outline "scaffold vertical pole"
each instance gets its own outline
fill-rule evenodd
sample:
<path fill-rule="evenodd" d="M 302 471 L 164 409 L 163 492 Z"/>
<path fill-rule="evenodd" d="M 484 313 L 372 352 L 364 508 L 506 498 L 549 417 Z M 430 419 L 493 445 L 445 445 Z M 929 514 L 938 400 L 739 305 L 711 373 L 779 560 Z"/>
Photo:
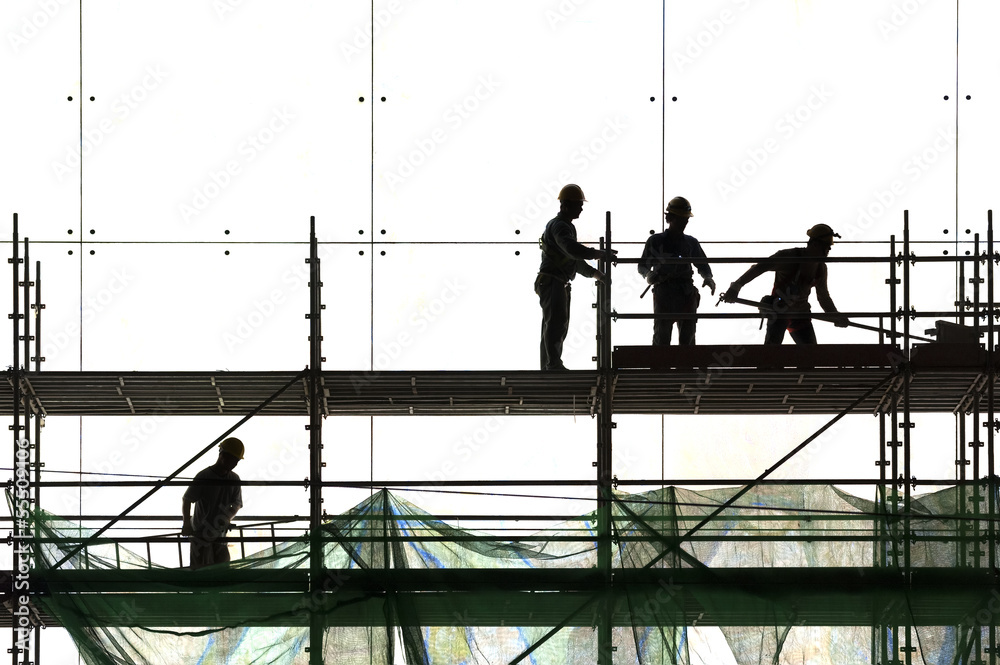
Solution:
<path fill-rule="evenodd" d="M 23 335 L 21 336 L 23 341 L 23 358 L 25 371 L 29 368 L 31 332 L 30 317 L 30 307 L 31 303 L 30 294 L 30 288 L 33 284 L 30 280 L 29 241 L 29 237 L 24 237 L 23 276 L 23 280 L 21 284 L 23 291 L 22 306 L 23 304 Z M 30 410 L 25 410 L 25 425 L 27 426 L 30 415 Z"/>
<path fill-rule="evenodd" d="M 974 330 L 977 341 L 982 332 L 980 324 L 981 304 L 980 235 L 976 232 L 974 239 L 973 286 L 973 294 Z M 971 475 L 977 482 L 981 481 L 981 467 L 980 450 L 983 444 L 980 432 L 982 411 L 978 395 L 973 404 L 973 440 L 968 444 L 972 449 L 971 459 L 972 463 Z M 972 487 L 971 501 L 973 509 L 972 534 L 972 544 L 973 552 L 978 552 L 980 531 L 981 502 L 978 483 Z M 974 566 L 979 568 L 982 562 L 980 557 L 974 556 Z"/>
<path fill-rule="evenodd" d="M 966 414 L 960 409 L 956 414 L 956 447 L 955 456 L 958 504 L 958 514 L 963 517 L 968 511 L 968 488 L 966 484 L 968 459 L 966 452 L 965 440 L 967 435 Z M 966 322 L 964 317 L 965 303 L 965 263 L 961 258 L 956 228 L 955 249 L 955 254 L 958 259 L 956 267 L 957 278 L 955 306 L 956 310 L 956 324 L 964 326 Z M 969 532 L 967 520 L 959 519 L 958 524 L 959 537 L 957 541 L 956 556 L 956 566 L 961 568 L 969 566 L 967 537 Z"/>
<path fill-rule="evenodd" d="M 888 503 L 885 508 L 887 514 L 892 513 L 893 519 L 886 524 L 889 537 L 888 546 L 891 550 L 892 565 L 898 568 L 900 563 L 899 559 L 898 538 L 899 523 L 898 519 L 899 507 L 899 489 L 896 479 L 900 474 L 899 463 L 899 430 L 898 403 L 897 399 L 892 399 L 890 411 L 890 441 L 886 444 L 891 447 L 890 456 L 890 487 L 887 498 Z M 897 306 L 897 294 L 896 289 L 899 282 L 897 272 L 895 235 L 890 238 L 890 244 L 893 260 L 890 264 L 890 304 L 893 315 L 891 325 L 891 329 L 896 340 L 897 326 L 896 310 Z M 906 357 L 905 347 L 901 348 Z"/>
<path fill-rule="evenodd" d="M 995 358 L 995 328 L 996 315 L 994 297 L 994 267 L 996 259 L 994 244 L 992 220 L 992 209 L 987 214 L 987 295 L 988 309 L 986 354 L 988 371 L 987 390 L 987 456 L 988 494 L 987 549 L 988 553 L 989 569 L 995 571 L 997 564 L 996 522 L 997 516 L 997 491 L 998 487 L 995 469 L 994 453 L 996 415 L 994 406 L 996 371 L 994 364 Z M 997 620 L 995 613 L 991 613 L 989 629 L 990 665 L 996 665 L 997 637 Z"/>
<path fill-rule="evenodd" d="M 34 363 L 34 371 L 40 371 L 41 355 L 41 335 L 42 311 L 43 307 L 41 301 L 41 262 L 36 260 L 35 281 L 35 302 L 33 306 L 35 314 L 34 356 L 30 356 L 29 361 Z M 43 466 L 41 455 L 41 438 L 42 416 L 40 412 L 34 419 L 34 446 L 36 463 L 34 477 L 35 482 L 34 493 L 34 505 L 40 509 L 41 505 L 41 470 Z M 40 553 L 36 547 L 36 562 L 40 562 Z"/>
<path fill-rule="evenodd" d="M 887 486 L 883 485 L 884 512 L 896 514 L 898 506 L 898 494 L 896 485 L 894 481 L 898 473 L 898 419 L 897 400 L 892 399 L 890 406 L 890 438 L 886 445 L 891 447 L 889 465 L 889 474 L 891 491 L 885 491 Z M 890 235 L 890 275 L 889 279 L 890 291 L 890 326 L 894 344 L 898 337 L 896 309 L 897 311 L 897 288 L 899 281 L 897 271 L 896 248 L 896 235 Z M 889 538 L 886 551 L 888 557 L 888 549 L 892 548 L 895 555 L 895 527 L 890 527 L 890 522 L 886 521 L 886 531 Z M 893 556 L 894 564 L 898 566 L 898 560 Z M 905 350 L 901 348 L 903 352 L 905 358 Z M 897 524 L 894 520 L 891 524 Z"/>
<path fill-rule="evenodd" d="M 28 360 L 35 362 L 35 370 L 40 371 L 41 353 L 41 262 L 36 260 L 35 281 L 35 302 L 34 306 L 35 314 L 35 355 Z M 36 467 L 35 472 L 34 504 L 37 510 L 41 508 L 40 495 L 41 471 L 43 464 L 41 456 L 41 436 L 42 416 L 40 412 L 34 419 L 34 435 Z M 42 626 L 35 626 L 34 634 L 35 665 L 41 665 L 41 650 L 40 646 Z M 40 566 L 41 560 L 40 548 L 36 545 L 34 549 L 36 566 Z M 37 528 L 33 533 L 38 534 Z"/>
<path fill-rule="evenodd" d="M 310 216 L 310 255 L 309 260 L 310 318 L 310 369 L 308 377 L 310 403 L 309 409 L 310 471 L 310 610 L 309 614 L 310 648 L 309 665 L 323 665 L 323 639 L 325 631 L 324 592 L 324 565 L 322 531 L 322 405 L 320 392 L 322 387 L 321 282 L 320 263 L 315 225 L 315 216 Z"/>
<path fill-rule="evenodd" d="M 23 321 L 21 338 L 23 342 L 23 363 L 26 372 L 29 368 L 31 332 L 30 315 L 30 289 L 31 285 L 29 251 L 29 237 L 24 237 L 23 272 L 23 280 L 20 284 L 22 291 Z M 23 439 L 25 443 L 27 455 L 25 472 L 27 481 L 31 478 L 31 470 L 38 464 L 31 427 L 32 423 L 32 414 L 30 406 L 30 396 L 22 391 L 22 400 L 24 412 Z M 30 634 L 37 643 L 38 629 L 33 630 L 29 628 L 23 635 L 24 642 L 23 655 L 23 664 L 28 665 L 31 661 L 31 651 L 28 639 Z M 33 559 L 38 548 L 33 541 L 31 549 Z M 35 501 L 33 494 L 28 501 Z M 32 528 L 31 533 L 36 533 Z M 34 491 L 37 492 L 37 484 Z"/>
<path fill-rule="evenodd" d="M 8 317 L 12 320 L 13 360 L 11 381 L 13 393 L 12 405 L 13 415 L 13 444 L 12 467 L 15 479 L 21 462 L 19 454 L 20 446 L 20 407 L 21 401 L 19 359 L 20 346 L 19 342 L 20 324 L 19 300 L 18 285 L 19 280 L 18 229 L 18 214 L 14 212 L 13 219 L 12 266 L 12 275 L 13 289 L 12 312 Z M 20 649 L 22 632 L 18 624 L 18 619 L 26 610 L 22 594 L 14 593 L 12 599 L 12 640 L 10 652 L 12 656 L 12 664 L 17 665 Z M 21 520 L 20 503 L 17 486 L 15 481 L 14 498 L 14 518 L 12 522 L 13 564 L 12 569 L 16 573 L 21 555 Z"/>
<path fill-rule="evenodd" d="M 598 568 L 604 577 L 604 597 L 600 603 L 600 616 L 598 628 L 598 665 L 609 665 L 613 664 L 612 623 L 613 606 L 612 583 L 612 550 L 613 546 L 612 503 L 612 430 L 614 426 L 612 409 L 613 371 L 611 356 L 611 306 L 610 302 L 612 277 L 611 244 L 611 214 L 609 210 L 606 214 L 606 232 L 600 243 L 605 257 L 598 262 L 605 277 L 598 283 L 597 324 L 597 361 L 601 387 L 600 396 L 601 402 L 598 420 L 597 452 L 598 524 Z"/>
<path fill-rule="evenodd" d="M 903 571 L 908 586 L 911 580 L 911 523 L 910 519 L 911 503 L 911 433 L 912 426 L 910 404 L 910 381 L 911 371 L 908 361 L 904 367 L 902 404 L 903 408 L 902 436 L 903 458 L 903 558 L 904 562 Z M 911 253 L 909 233 L 909 210 L 904 210 L 903 249 L 904 256 L 902 285 L 903 301 L 903 312 L 904 354 L 907 358 L 911 358 L 910 325 L 910 267 Z M 904 649 L 906 665 L 912 664 L 912 629 L 911 622 L 907 621 L 904 627 Z"/>

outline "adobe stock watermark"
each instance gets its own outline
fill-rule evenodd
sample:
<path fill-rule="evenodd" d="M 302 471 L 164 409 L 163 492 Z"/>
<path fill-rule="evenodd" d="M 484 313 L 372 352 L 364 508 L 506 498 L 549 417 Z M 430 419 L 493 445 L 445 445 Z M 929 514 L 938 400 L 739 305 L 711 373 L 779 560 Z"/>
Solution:
<path fill-rule="evenodd" d="M 987 628 L 997 625 L 1000 612 L 1000 593 L 995 589 L 990 589 L 990 594 L 991 598 L 975 613 L 975 616 L 967 615 L 960 621 L 959 625 L 968 629 Z"/>
<path fill-rule="evenodd" d="M 867 203 L 858 206 L 855 219 L 843 225 L 841 231 L 845 239 L 856 239 L 861 237 L 890 211 L 894 205 L 915 185 L 946 155 L 954 150 L 958 139 L 955 127 L 946 125 L 939 128 L 934 137 L 925 147 L 914 152 L 901 163 L 900 174 L 883 187 L 876 189 Z"/>
<path fill-rule="evenodd" d="M 57 327 L 55 332 L 48 334 L 42 348 L 42 356 L 48 362 L 52 362 L 59 356 L 61 352 L 78 342 L 81 333 L 82 327 L 94 322 L 98 317 L 112 306 L 114 302 L 133 282 L 135 278 L 126 267 L 111 270 L 111 275 L 104 287 L 90 293 L 83 298 L 79 321 L 75 318 Z"/>
<path fill-rule="evenodd" d="M 32 537 L 31 529 L 30 468 L 30 442 L 22 437 L 17 440 L 17 448 L 15 452 L 15 475 L 14 488 L 15 518 L 17 522 L 18 532 L 14 544 L 15 569 L 14 573 L 13 592 L 17 597 L 11 612 L 16 619 L 16 633 L 15 648 L 27 650 L 33 621 L 29 604 L 30 592 L 30 570 L 32 553 L 29 544 Z"/>
<path fill-rule="evenodd" d="M 312 591 L 303 594 L 301 599 L 292 607 L 292 612 L 300 625 L 308 625 L 312 613 L 325 611 L 331 602 L 335 602 L 332 598 L 350 579 L 350 571 L 341 569 L 324 569 L 322 582 L 316 585 Z"/>
<path fill-rule="evenodd" d="M 18 53 L 33 40 L 60 15 L 64 7 L 70 4 L 70 0 L 38 0 L 36 4 L 39 9 L 21 17 L 18 27 L 7 32 L 8 41 L 14 53 Z"/>
<path fill-rule="evenodd" d="M 442 482 L 454 479 L 463 464 L 470 462 L 480 451 L 484 449 L 505 424 L 507 418 L 498 416 L 488 416 L 482 424 L 463 435 L 451 444 L 449 457 L 442 462 L 437 470 L 425 474 L 426 479 L 435 482 Z"/>
<path fill-rule="evenodd" d="M 108 114 L 81 132 L 80 141 L 67 146 L 64 156 L 61 161 L 52 161 L 51 168 L 57 182 L 62 183 L 68 175 L 79 171 L 83 158 L 91 156 L 98 147 L 105 144 L 127 119 L 132 116 L 163 83 L 169 75 L 158 65 L 151 65 L 146 67 L 139 82 L 112 100 Z"/>
<path fill-rule="evenodd" d="M 723 8 L 717 15 L 703 20 L 697 32 L 688 36 L 682 49 L 675 50 L 672 54 L 672 60 L 678 73 L 683 73 L 685 68 L 692 65 L 717 43 L 730 26 L 736 23 L 741 11 L 745 12 L 750 6 L 752 0 L 730 0 L 738 11 L 728 8 Z"/>
<path fill-rule="evenodd" d="M 583 141 L 570 152 L 567 159 L 567 165 L 557 171 L 555 177 L 543 179 L 536 193 L 525 198 L 523 208 L 518 212 L 512 213 L 509 218 L 512 227 L 524 231 L 533 225 L 551 219 L 558 211 L 558 193 L 565 184 L 575 181 L 610 151 L 613 145 L 619 141 L 629 127 L 628 118 L 621 116 L 606 119 L 592 137 Z"/>
<path fill-rule="evenodd" d="M 136 422 L 130 424 L 127 430 L 121 434 L 115 448 L 108 452 L 104 459 L 89 467 L 87 472 L 110 476 L 116 474 L 121 467 L 128 461 L 130 455 L 136 452 L 142 444 L 152 439 L 157 430 L 176 410 L 174 406 L 169 399 L 163 400 L 156 398 L 156 407 L 152 413 L 143 417 Z M 79 509 L 82 514 L 82 502 L 91 497 L 94 489 L 90 486 L 80 487 L 78 496 L 81 503 Z M 63 494 L 62 499 L 65 510 L 71 511 L 76 505 L 71 495 Z"/>
<path fill-rule="evenodd" d="M 239 318 L 233 330 L 223 332 L 222 337 L 228 351 L 232 353 L 249 340 L 257 330 L 261 328 L 265 323 L 275 315 L 286 301 L 286 295 L 284 291 L 276 288 L 262 298 L 255 298 L 249 312 Z"/>
<path fill-rule="evenodd" d="M 412 311 L 407 318 L 407 327 L 398 331 L 390 341 L 380 343 L 378 349 L 374 350 L 373 370 L 352 373 L 350 379 L 352 387 L 358 396 L 363 388 L 377 381 L 383 371 L 387 370 L 403 356 L 404 352 L 414 344 L 417 339 L 427 331 L 434 322 L 438 321 L 457 300 L 464 294 L 468 287 L 457 278 L 447 278 L 438 296 L 430 299 L 427 303 Z"/>
<path fill-rule="evenodd" d="M 661 609 L 672 601 L 674 597 L 682 590 L 684 586 L 674 583 L 673 575 L 664 580 L 660 579 L 657 583 L 657 590 L 645 603 L 636 607 L 632 611 L 632 624 L 638 626 L 659 626 L 665 624 L 664 618 L 661 614 Z M 675 616 L 677 610 L 673 610 L 670 616 Z"/>
<path fill-rule="evenodd" d="M 560 0 L 555 7 L 546 9 L 544 13 L 545 18 L 551 30 L 556 30 L 560 25 L 569 21 L 583 5 L 587 4 L 590 0 Z"/>
<path fill-rule="evenodd" d="M 884 41 L 887 41 L 909 23 L 910 20 L 925 6 L 931 1 L 929 0 L 904 0 L 901 2 L 893 3 L 887 16 L 878 19 L 876 25 Z"/>
<path fill-rule="evenodd" d="M 212 8 L 219 20 L 222 21 L 226 19 L 229 15 L 233 13 L 239 8 L 247 4 L 247 0 L 212 0 Z"/>
<path fill-rule="evenodd" d="M 829 101 L 834 96 L 824 83 L 811 87 L 808 95 L 804 101 L 782 115 L 774 124 L 774 135 L 768 137 L 758 145 L 745 149 L 746 158 L 731 167 L 728 177 L 717 179 L 716 189 L 724 203 L 750 181 L 779 151 L 784 144 L 792 140 L 798 133 Z"/>
<path fill-rule="evenodd" d="M 178 204 L 178 211 L 184 223 L 190 223 L 210 206 L 258 157 L 262 153 L 269 149 L 275 140 L 290 127 L 297 116 L 284 107 L 272 109 L 272 114 L 259 129 L 245 136 L 236 147 L 236 154 L 224 162 L 218 169 L 210 170 L 200 185 L 196 185 L 189 200 Z"/>
<path fill-rule="evenodd" d="M 416 172 L 433 155 L 481 108 L 482 104 L 492 98 L 502 84 L 491 75 L 480 76 L 471 92 L 445 110 L 441 119 L 441 123 L 413 141 L 414 148 L 405 154 L 399 155 L 394 169 L 383 171 L 382 178 L 392 193 Z"/>
<path fill-rule="evenodd" d="M 281 281 L 285 288 L 275 288 L 260 296 L 254 298 L 246 313 L 239 317 L 232 328 L 223 331 L 222 340 L 230 354 L 251 339 L 253 335 L 277 314 L 287 301 L 290 293 L 307 286 L 310 278 L 310 265 L 301 260 L 281 273 Z M 321 264 L 333 255 L 321 239 L 318 248 L 318 257 Z"/>
<path fill-rule="evenodd" d="M 389 0 L 384 7 L 373 8 L 371 22 L 361 26 L 355 26 L 350 37 L 340 41 L 339 50 L 349 65 L 356 58 L 365 54 L 372 46 L 373 40 L 385 31 L 398 15 L 408 6 L 412 4 L 412 0 L 405 4 L 400 0 Z"/>

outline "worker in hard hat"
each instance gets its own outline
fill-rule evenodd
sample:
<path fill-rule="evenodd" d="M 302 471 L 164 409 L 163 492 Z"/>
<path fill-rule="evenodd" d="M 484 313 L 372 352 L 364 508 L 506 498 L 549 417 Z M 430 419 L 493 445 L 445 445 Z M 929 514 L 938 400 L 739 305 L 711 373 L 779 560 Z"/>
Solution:
<path fill-rule="evenodd" d="M 578 185 L 568 184 L 562 188 L 558 195 L 560 209 L 556 217 L 548 222 L 539 241 L 542 252 L 539 272 L 534 285 L 535 292 L 539 297 L 542 313 L 540 352 L 540 365 L 542 370 L 566 370 L 561 359 L 564 341 L 568 333 L 570 314 L 571 282 L 577 274 L 601 280 L 605 277 L 602 272 L 586 263 L 586 259 L 596 259 L 604 256 L 601 250 L 588 247 L 578 242 L 576 228 L 572 222 L 580 216 L 586 200 L 583 191 Z"/>
<path fill-rule="evenodd" d="M 230 561 L 228 545 L 224 540 L 232 519 L 243 506 L 239 477 L 233 470 L 244 456 L 244 445 L 240 439 L 231 436 L 220 443 L 217 462 L 197 474 L 183 496 L 183 520 L 182 535 L 191 537 L 190 557 L 192 570 L 211 564 Z M 192 520 L 191 511 L 194 504 L 194 515 Z"/>
<path fill-rule="evenodd" d="M 716 288 L 712 271 L 698 239 L 684 233 L 692 214 L 692 209 L 688 200 L 679 196 L 670 200 L 664 213 L 668 227 L 665 231 L 651 235 L 645 245 L 637 270 L 653 288 L 654 314 L 696 314 L 700 300 L 700 293 L 694 283 L 692 264 L 703 280 L 703 287 L 709 288 L 714 296 Z M 678 319 L 656 318 L 653 327 L 653 345 L 670 345 L 673 325 L 678 324 L 678 345 L 694 345 L 695 341 L 697 320 L 693 318 Z M 690 263 L 666 262 L 662 259 L 689 258 L 693 259 Z"/>
<path fill-rule="evenodd" d="M 754 265 L 730 285 L 723 297 L 726 302 L 734 302 L 743 286 L 765 272 L 775 271 L 770 307 L 774 312 L 770 314 L 764 344 L 782 344 L 786 329 L 796 344 L 813 344 L 817 341 L 811 319 L 807 317 L 789 317 L 782 314 L 795 313 L 806 313 L 810 311 L 809 296 L 815 286 L 818 302 L 824 311 L 836 315 L 838 311 L 829 294 L 827 283 L 827 267 L 823 259 L 828 255 L 835 239 L 840 237 L 830 226 L 820 223 L 807 230 L 808 241 L 806 246 L 781 250 L 772 255 L 771 259 L 801 258 L 801 262 L 780 262 L 767 260 Z M 851 324 L 847 317 L 837 315 L 831 319 L 837 327 L 847 327 Z"/>

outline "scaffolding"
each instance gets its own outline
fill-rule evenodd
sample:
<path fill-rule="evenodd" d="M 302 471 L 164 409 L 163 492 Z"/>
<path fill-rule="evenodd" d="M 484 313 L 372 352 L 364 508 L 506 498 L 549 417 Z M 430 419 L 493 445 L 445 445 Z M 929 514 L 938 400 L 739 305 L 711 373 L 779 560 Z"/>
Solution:
<path fill-rule="evenodd" d="M 309 246 L 309 364 L 301 371 L 50 372 L 41 370 L 41 264 L 29 271 L 29 241 L 19 239 L 15 214 L 13 245 L 13 366 L 6 372 L 13 396 L 3 409 L 13 420 L 12 532 L 16 566 L 6 574 L 4 617 L 13 632 L 12 663 L 41 663 L 39 625 L 60 625 L 46 601 L 65 595 L 102 597 L 82 624 L 97 626 L 280 626 L 305 630 L 309 665 L 322 663 L 333 629 L 381 628 L 388 646 L 382 653 L 391 662 L 398 631 L 404 638 L 406 662 L 431 662 L 412 632 L 429 626 L 454 627 L 457 614 L 468 627 L 537 627 L 511 663 L 525 661 L 566 628 L 594 627 L 591 655 L 596 662 L 681 662 L 677 635 L 692 626 L 773 626 L 778 634 L 766 655 L 776 661 L 791 626 L 863 627 L 870 631 L 866 663 L 920 663 L 927 647 L 916 644 L 919 628 L 946 627 L 954 640 L 950 663 L 997 663 L 997 478 L 994 466 L 996 342 L 993 270 L 997 261 L 990 212 L 984 244 L 976 234 L 967 257 L 916 256 L 905 217 L 901 244 L 893 236 L 886 256 L 831 258 L 827 261 L 883 263 L 888 269 L 889 308 L 880 312 L 847 312 L 848 317 L 878 319 L 878 344 L 788 346 L 615 347 L 611 338 L 615 321 L 657 316 L 616 312 L 610 295 L 615 268 L 639 261 L 605 254 L 598 267 L 609 277 L 598 286 L 596 369 L 550 373 L 534 371 L 384 371 L 371 381 L 359 381 L 356 373 L 323 370 L 319 244 L 312 219 Z M 290 567 L 237 565 L 199 570 L 196 586 L 216 592 L 218 602 L 207 603 L 198 594 L 174 593 L 163 611 L 163 589 L 192 582 L 191 571 L 123 564 L 122 540 L 101 537 L 117 520 L 148 519 L 131 513 L 159 488 L 186 484 L 174 477 L 243 423 L 258 414 L 309 418 L 309 478 L 267 483 L 307 488 L 309 517 L 263 516 L 271 537 L 239 536 L 235 542 L 271 545 L 270 557 L 295 561 Z M 323 419 L 343 415 L 383 416 L 518 415 L 587 415 L 596 424 L 594 478 L 574 481 L 323 481 Z M 242 419 L 174 473 L 156 481 L 99 481 L 96 486 L 149 486 L 148 493 L 117 515 L 79 515 L 106 525 L 68 539 L 65 530 L 40 528 L 60 519 L 37 510 L 44 487 L 85 485 L 84 481 L 43 481 L 41 420 L 55 416 L 159 414 L 165 402 L 173 415 L 239 415 Z M 826 424 L 755 478 L 617 480 L 613 462 L 613 438 L 618 414 L 810 414 L 830 416 Z M 450 527 L 448 521 L 478 516 L 421 514 L 416 507 L 397 503 L 389 489 L 427 487 L 585 486 L 595 488 L 593 515 L 505 516 L 566 521 L 581 528 L 507 539 Z M 877 479 L 774 480 L 771 474 L 851 412 L 876 415 L 880 433 Z M 541 562 L 546 547 L 578 545 L 587 565 L 564 569 L 551 565 L 419 569 L 403 565 L 402 543 L 436 543 L 485 546 Z M 913 477 L 913 414 L 950 413 L 956 417 L 956 478 L 926 479 Z M 910 304 L 910 268 L 920 262 L 954 262 L 959 276 L 954 311 L 917 312 Z M 708 565 L 705 547 L 738 548 L 742 542 L 776 544 L 825 563 L 784 567 Z M 323 488 L 350 486 L 379 490 L 364 506 L 342 515 L 327 515 L 322 504 Z M 620 631 L 654 627 L 672 655 L 661 661 L 644 661 L 638 636 L 634 652 L 624 649 Z M 777 515 L 758 509 L 778 493 L 795 494 L 797 487 L 833 497 L 815 511 L 801 504 Z M 959 341 L 947 341 L 948 324 L 938 325 L 939 340 L 919 345 L 912 321 L 927 317 L 959 319 Z M 862 505 L 832 485 L 876 486 L 879 500 Z M 858 548 L 838 564 L 818 553 L 839 542 Z M 277 522 L 297 523 L 303 535 L 278 544 Z M 669 485 L 660 492 L 631 495 L 619 488 Z M 134 538 L 135 546 L 176 541 L 179 536 Z M 698 313 L 697 318 L 754 318 L 757 314 Z M 676 486 L 734 486 L 690 495 Z M 916 495 L 916 487 L 941 488 L 932 500 Z M 600 248 L 612 248 L 610 212 Z M 717 263 L 747 263 L 748 258 L 712 258 Z M 108 569 L 90 565 L 90 558 L 115 563 Z"/>

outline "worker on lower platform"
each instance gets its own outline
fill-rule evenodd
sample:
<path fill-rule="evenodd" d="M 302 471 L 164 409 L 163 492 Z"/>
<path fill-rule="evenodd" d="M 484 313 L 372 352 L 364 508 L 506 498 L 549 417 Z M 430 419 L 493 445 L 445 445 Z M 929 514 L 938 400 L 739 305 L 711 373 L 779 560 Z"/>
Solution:
<path fill-rule="evenodd" d="M 652 234 L 646 242 L 637 270 L 653 288 L 654 314 L 667 314 L 671 313 L 696 314 L 700 301 L 700 293 L 694 284 L 692 264 L 703 279 L 703 286 L 710 288 L 713 296 L 716 288 L 711 268 L 707 261 L 697 259 L 705 259 L 706 255 L 697 239 L 684 233 L 692 214 L 691 204 L 683 197 L 675 197 L 669 201 L 664 215 L 669 228 L 661 233 Z M 652 345 L 670 345 L 673 325 L 678 324 L 678 345 L 694 345 L 697 321 L 693 318 L 677 320 L 656 318 L 654 322 Z M 664 263 L 661 258 L 695 258 L 692 263 Z"/>
<path fill-rule="evenodd" d="M 769 315 L 764 344 L 782 344 L 786 329 L 796 344 L 815 344 L 817 340 L 811 319 L 807 316 L 787 316 L 791 314 L 808 314 L 811 310 L 808 298 L 815 286 L 818 302 L 825 312 L 837 315 L 831 319 L 837 327 L 847 327 L 851 324 L 848 318 L 840 315 L 829 294 L 827 282 L 827 267 L 825 261 L 836 238 L 841 237 L 827 224 L 816 224 L 807 231 L 808 241 L 806 246 L 781 250 L 772 255 L 770 259 L 799 258 L 800 262 L 790 262 L 767 260 L 752 266 L 740 277 L 732 283 L 721 298 L 727 302 L 735 302 L 742 287 L 765 272 L 772 271 L 776 273 L 770 298 L 764 298 L 762 310 Z"/>
<path fill-rule="evenodd" d="M 219 456 L 214 464 L 199 472 L 184 494 L 182 510 L 183 519 L 182 536 L 190 536 L 190 568 L 195 569 L 212 564 L 231 561 L 225 537 L 233 518 L 243 505 L 241 495 L 240 478 L 233 470 L 244 456 L 244 445 L 240 439 L 231 437 L 222 441 L 219 447 Z M 194 515 L 192 520 L 191 511 L 194 504 Z"/>
<path fill-rule="evenodd" d="M 539 241 L 542 252 L 540 268 L 534 284 L 534 290 L 539 299 L 542 312 L 540 351 L 540 370 L 566 370 L 561 358 L 564 342 L 569 330 L 571 292 L 571 282 L 578 274 L 598 280 L 604 279 L 604 273 L 589 265 L 585 260 L 601 258 L 605 254 L 601 250 L 588 247 L 578 242 L 576 228 L 572 222 L 580 216 L 586 200 L 581 188 L 573 183 L 562 188 L 557 197 L 560 203 L 560 210 L 556 217 L 548 222 Z"/>

